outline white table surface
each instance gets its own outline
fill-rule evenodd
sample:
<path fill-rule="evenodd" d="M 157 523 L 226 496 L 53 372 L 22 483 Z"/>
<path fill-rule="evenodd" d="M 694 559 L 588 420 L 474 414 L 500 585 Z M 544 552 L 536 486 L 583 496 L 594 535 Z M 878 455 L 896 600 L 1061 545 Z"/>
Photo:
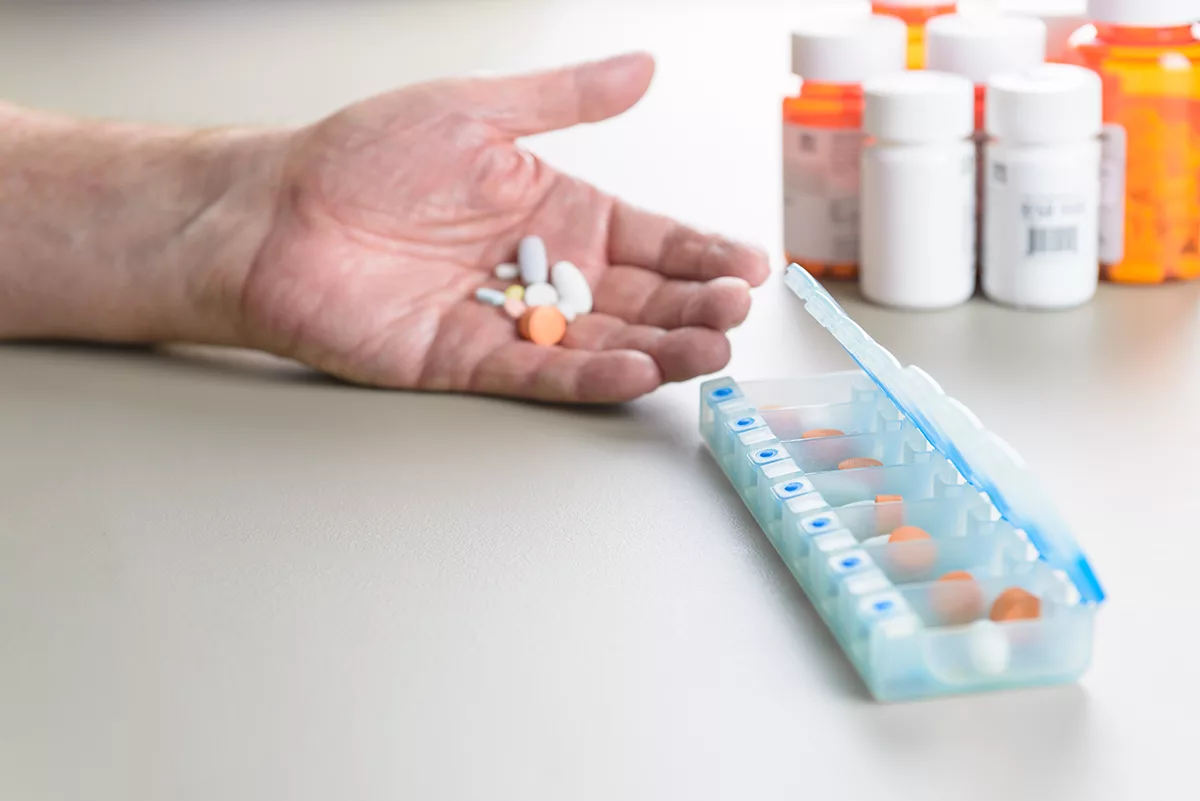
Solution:
<path fill-rule="evenodd" d="M 622 409 L 577 411 L 493 400 L 370 391 L 330 383 L 292 365 L 241 353 L 12 346 L 0 347 L 0 798 L 8 800 L 629 799 L 1149 799 L 1193 797 L 1199 709 L 1194 584 L 1200 504 L 1200 284 L 1154 289 L 1103 288 L 1094 305 L 1065 314 L 1016 314 L 979 301 L 948 313 L 909 315 L 868 307 L 843 291 L 848 310 L 902 358 L 922 365 L 1024 454 L 1057 496 L 1111 596 L 1100 617 L 1094 668 L 1078 686 L 892 706 L 874 704 L 768 543 L 698 444 L 696 383 L 670 387 Z M 59 109 L 186 122 L 304 122 L 348 100 L 407 80 L 478 69 L 525 69 L 632 47 L 650 47 L 662 66 L 647 100 L 623 119 L 533 142 L 544 157 L 642 204 L 773 247 L 779 264 L 778 95 L 788 87 L 786 22 L 798 9 L 763 3 L 533 3 L 155 4 L 130 9 L 5 9 L 0 12 L 0 96 Z M 777 277 L 758 292 L 751 320 L 734 334 L 733 376 L 780 377 L 846 366 L 839 348 L 803 316 Z"/>

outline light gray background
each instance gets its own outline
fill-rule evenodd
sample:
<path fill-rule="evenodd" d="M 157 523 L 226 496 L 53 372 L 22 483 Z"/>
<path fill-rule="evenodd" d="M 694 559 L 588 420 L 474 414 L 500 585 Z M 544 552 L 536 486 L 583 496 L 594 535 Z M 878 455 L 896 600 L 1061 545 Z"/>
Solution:
<path fill-rule="evenodd" d="M 326 382 L 296 367 L 253 355 L 182 349 L 169 353 L 30 346 L 0 347 L 0 797 L 7 800 L 504 799 L 1153 799 L 1194 795 L 1200 689 L 1196 685 L 1197 452 L 1200 446 L 1200 284 L 1154 289 L 1103 288 L 1095 305 L 1065 314 L 1019 314 L 979 302 L 943 314 L 909 315 L 867 307 L 845 292 L 848 310 L 903 359 L 921 364 L 1025 455 L 1061 502 L 1112 596 L 1099 618 L 1095 667 L 1080 686 L 887 707 L 873 704 L 805 599 L 698 443 L 695 384 L 670 387 L 621 410 L 575 411 L 492 400 L 368 391 Z M 661 73 L 645 102 L 619 120 L 534 141 L 545 158 L 644 205 L 771 246 L 779 262 L 778 100 L 789 87 L 786 24 L 802 11 L 798 3 L 442 2 L 419 3 L 174 3 L 0 8 L 0 97 L 83 113 L 190 123 L 309 121 L 349 100 L 408 81 L 464 71 L 526 69 L 642 46 L 659 56 Z M 792 376 L 846 365 L 843 353 L 803 317 L 776 277 L 757 293 L 752 319 L 733 335 L 735 377 Z"/>

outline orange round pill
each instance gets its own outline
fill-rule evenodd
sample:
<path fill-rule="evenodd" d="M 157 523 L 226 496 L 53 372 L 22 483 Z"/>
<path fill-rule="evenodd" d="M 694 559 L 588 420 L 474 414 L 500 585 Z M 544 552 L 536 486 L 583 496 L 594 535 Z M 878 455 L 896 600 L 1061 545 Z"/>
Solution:
<path fill-rule="evenodd" d="M 1040 615 L 1040 599 L 1036 596 L 1021 588 L 1011 588 L 1004 591 L 997 597 L 992 606 L 990 616 L 992 620 L 998 622 L 1037 619 Z"/>
<path fill-rule="evenodd" d="M 888 561 L 898 578 L 906 580 L 914 580 L 928 573 L 933 567 L 937 559 L 937 549 L 930 534 L 919 527 L 907 525 L 895 529 L 888 538 L 888 544 L 901 544 L 905 547 L 889 549 Z"/>
<path fill-rule="evenodd" d="M 518 331 L 522 337 L 538 345 L 556 345 L 564 338 L 567 326 L 566 318 L 559 309 L 554 306 L 538 306 L 527 310 L 518 322 Z"/>
<path fill-rule="evenodd" d="M 875 503 L 879 504 L 886 503 L 894 503 L 903 501 L 903 495 L 877 495 L 875 498 Z"/>
<path fill-rule="evenodd" d="M 969 572 L 960 570 L 947 573 L 941 576 L 930 590 L 930 603 L 939 620 L 948 625 L 963 625 L 975 621 L 982 615 L 984 608 L 984 601 L 982 589 Z"/>
<path fill-rule="evenodd" d="M 848 470 L 872 467 L 881 467 L 883 463 L 878 460 L 872 458 L 862 457 L 856 457 L 842 460 L 838 465 L 838 470 Z"/>
<path fill-rule="evenodd" d="M 931 534 L 916 526 L 906 525 L 897 528 L 891 532 L 889 539 L 889 543 L 916 541 L 917 540 L 928 540 L 932 539 Z"/>
<path fill-rule="evenodd" d="M 844 432 L 840 430 L 831 428 L 818 428 L 805 431 L 801 435 L 801 439 L 806 439 L 843 436 Z"/>

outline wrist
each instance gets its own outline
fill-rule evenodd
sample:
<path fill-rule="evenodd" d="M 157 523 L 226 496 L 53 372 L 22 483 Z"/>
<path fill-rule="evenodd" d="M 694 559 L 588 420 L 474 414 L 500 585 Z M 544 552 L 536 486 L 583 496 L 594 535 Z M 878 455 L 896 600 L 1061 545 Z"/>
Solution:
<path fill-rule="evenodd" d="M 273 221 L 288 133 L 229 131 L 195 132 L 144 126 L 76 121 L 0 106 L 0 247 L 6 256 L 0 264 L 0 338 L 81 339 L 120 342 L 191 341 L 232 345 L 239 342 L 238 298 L 243 280 Z"/>
<path fill-rule="evenodd" d="M 197 180 L 207 187 L 203 197 L 197 198 L 191 214 L 172 232 L 165 259 L 178 281 L 163 289 L 168 293 L 159 299 L 163 311 L 153 326 L 164 334 L 155 339 L 244 346 L 249 339 L 243 320 L 242 299 L 250 271 L 276 221 L 290 136 L 290 131 L 217 131 L 195 134 L 186 146 Z"/>

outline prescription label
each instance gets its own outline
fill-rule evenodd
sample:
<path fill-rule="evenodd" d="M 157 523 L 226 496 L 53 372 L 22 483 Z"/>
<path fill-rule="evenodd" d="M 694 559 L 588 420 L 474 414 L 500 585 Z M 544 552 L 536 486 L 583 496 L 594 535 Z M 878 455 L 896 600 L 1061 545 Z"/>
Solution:
<path fill-rule="evenodd" d="M 991 264 L 997 269 L 1036 270 L 1085 270 L 1094 274 L 1097 268 L 1099 184 L 1094 149 L 1091 161 L 1085 158 L 1053 160 L 993 157 L 988 158 L 987 215 L 987 246 Z"/>
<path fill-rule="evenodd" d="M 860 162 L 864 138 L 862 132 L 803 126 L 785 123 L 783 133 L 784 205 L 784 234 L 786 251 L 792 257 L 827 264 L 856 264 L 859 258 Z"/>
<path fill-rule="evenodd" d="M 1123 260 L 1125 247 L 1125 208 L 1127 157 L 1127 132 L 1121 124 L 1110 123 L 1103 127 L 1101 135 L 1101 185 L 1099 237 L 1099 262 L 1106 265 L 1118 264 Z"/>

